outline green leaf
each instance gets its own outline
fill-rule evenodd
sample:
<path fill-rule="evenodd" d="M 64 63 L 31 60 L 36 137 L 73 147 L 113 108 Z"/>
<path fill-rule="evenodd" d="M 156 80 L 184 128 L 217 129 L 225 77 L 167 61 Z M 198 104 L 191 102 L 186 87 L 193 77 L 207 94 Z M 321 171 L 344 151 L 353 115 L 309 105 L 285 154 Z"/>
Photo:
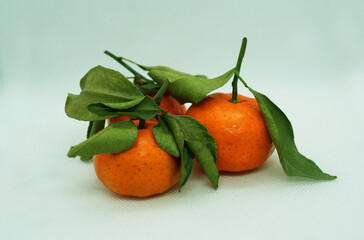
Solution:
<path fill-rule="evenodd" d="M 122 110 L 126 110 L 136 106 L 140 104 L 143 101 L 147 101 L 143 95 L 143 97 L 132 100 L 125 102 L 107 103 L 99 102 L 111 108 Z M 94 105 L 92 104 L 91 103 L 88 107 L 88 109 L 90 105 Z"/>
<path fill-rule="evenodd" d="M 94 113 L 88 112 L 88 107 L 90 104 L 103 103 L 127 103 L 129 108 L 143 100 L 144 96 L 135 85 L 125 78 L 121 73 L 101 66 L 97 66 L 89 71 L 80 81 L 81 91 L 80 95 L 69 94 L 65 106 L 65 111 L 68 116 L 80 120 L 87 121 L 102 120 L 107 119 Z"/>
<path fill-rule="evenodd" d="M 159 90 L 155 95 L 153 98 L 154 102 L 159 106 L 162 100 L 162 98 L 164 95 L 170 84 L 171 83 L 169 79 L 166 80 L 168 81 L 165 81 Z"/>
<path fill-rule="evenodd" d="M 89 126 L 87 132 L 87 138 L 91 137 L 92 136 L 103 129 L 104 129 L 105 125 L 105 120 L 100 120 L 96 121 L 91 121 L 89 122 Z"/>
<path fill-rule="evenodd" d="M 105 120 L 98 120 L 96 121 L 90 121 L 89 124 L 87 132 L 87 138 L 89 138 L 94 135 L 98 132 L 102 130 L 103 128 L 104 130 L 105 124 Z M 86 160 L 90 160 L 91 158 L 89 159 L 83 159 Z"/>
<path fill-rule="evenodd" d="M 216 161 L 217 149 L 216 143 L 215 140 L 209 133 L 205 126 L 192 117 L 184 115 L 173 115 L 174 119 L 175 117 L 182 127 L 183 131 L 184 131 L 185 141 L 190 142 L 200 142 L 210 151 L 214 161 L 215 162 Z M 173 114 L 169 114 L 167 115 L 171 115 Z"/>
<path fill-rule="evenodd" d="M 153 70 L 148 73 L 149 76 L 161 86 L 168 78 L 172 82 L 168 89 L 168 93 L 172 96 L 182 104 L 188 102 L 195 104 L 199 103 L 207 94 L 216 89 L 222 86 L 234 75 L 235 68 L 230 70 L 224 74 L 216 78 L 212 79 L 208 79 L 203 76 L 194 76 L 183 74 L 178 74 L 172 71 L 167 71 Z"/>
<path fill-rule="evenodd" d="M 183 162 L 183 157 L 184 152 L 188 152 L 188 154 L 196 157 L 199 161 L 204 171 L 215 188 L 219 187 L 218 186 L 218 182 L 219 174 L 216 164 L 216 158 L 217 150 L 215 141 L 204 126 L 192 117 L 182 115 L 178 116 L 171 114 L 163 112 L 162 119 L 164 119 L 168 126 L 171 130 L 175 139 L 180 150 Z M 180 186 L 182 187 L 185 182 L 186 182 L 189 175 L 188 168 L 187 170 L 182 163 L 181 173 L 183 172 L 187 173 L 180 176 Z M 185 156 L 185 163 L 188 167 L 189 156 Z"/>
<path fill-rule="evenodd" d="M 82 160 L 87 160 L 91 159 L 93 155 L 108 153 L 119 153 L 123 152 L 127 150 L 133 146 L 137 138 L 138 134 L 138 130 L 134 123 L 129 119 L 128 120 L 122 121 L 117 122 L 110 125 L 89 138 L 85 141 L 75 146 L 71 147 L 68 153 L 68 157 L 73 157 L 80 156 Z"/>
<path fill-rule="evenodd" d="M 65 105 L 65 111 L 68 117 L 73 118 L 78 120 L 89 121 L 99 120 L 103 120 L 105 119 L 95 114 L 88 111 L 87 106 L 93 101 L 89 101 L 86 96 L 81 97 L 80 95 L 68 94 Z"/>
<path fill-rule="evenodd" d="M 174 82 L 183 77 L 192 77 L 193 75 L 188 74 L 181 72 L 165 67 L 164 66 L 163 71 L 160 66 L 149 70 L 148 75 L 155 81 L 160 85 L 161 85 L 168 79 L 170 79 L 171 82 Z"/>
<path fill-rule="evenodd" d="M 155 102 L 148 96 L 144 96 L 142 100 L 136 105 L 130 108 L 125 108 L 125 105 L 122 103 L 104 103 L 90 104 L 87 109 L 92 113 L 97 115 L 104 119 L 113 118 L 111 117 L 123 116 L 121 115 L 127 116 L 149 120 L 156 116 L 161 110 L 161 108 L 155 104 Z"/>
<path fill-rule="evenodd" d="M 160 86 L 155 83 L 145 83 L 145 84 L 138 86 L 137 86 L 140 91 L 145 95 L 151 95 L 156 93 L 160 88 Z"/>
<path fill-rule="evenodd" d="M 130 60 L 123 58 L 125 60 L 133 63 L 137 65 L 148 72 L 148 75 L 156 82 L 161 86 L 168 79 L 172 82 L 168 89 L 168 93 L 172 96 L 182 104 L 189 102 L 196 104 L 200 102 L 207 94 L 216 89 L 224 85 L 234 74 L 235 68 L 228 71 L 224 74 L 218 77 L 213 79 L 209 79 L 204 75 L 199 74 L 194 76 L 189 74 L 174 70 L 168 67 L 162 66 L 147 66 L 141 65 Z"/>
<path fill-rule="evenodd" d="M 179 158 L 180 154 L 180 153 L 176 142 L 172 134 L 172 133 L 165 122 L 162 118 L 158 117 L 157 119 L 159 124 L 153 127 L 153 132 L 156 140 L 160 147 L 169 153 Z M 162 86 L 156 94 L 153 99 L 155 103 L 159 106 L 163 96 L 165 92 L 170 84 L 170 82 L 168 79 Z"/>
<path fill-rule="evenodd" d="M 323 172 L 315 163 L 298 152 L 298 150 L 294 141 L 294 137 L 292 125 L 287 117 L 280 108 L 276 105 L 265 95 L 254 90 L 248 86 L 242 78 L 238 76 L 243 83 L 252 93 L 257 101 L 262 113 L 274 144 L 277 150 L 281 164 L 287 176 L 299 176 L 306 177 L 318 180 L 331 180 L 336 179 L 336 177 Z"/>
<path fill-rule="evenodd" d="M 87 138 L 88 138 L 92 135 L 94 135 L 92 133 L 93 129 L 94 121 L 89 121 L 89 123 L 87 131 Z"/>
<path fill-rule="evenodd" d="M 206 75 L 198 74 L 199 75 L 195 75 L 195 77 L 203 78 L 207 79 L 208 77 Z"/>
<path fill-rule="evenodd" d="M 167 117 L 163 115 L 159 118 L 158 122 L 159 121 L 161 120 L 165 122 L 171 132 L 179 150 L 180 155 L 181 159 L 181 166 L 179 184 L 179 191 L 187 181 L 192 171 L 193 165 L 194 162 L 189 161 L 190 157 L 189 155 L 185 156 L 184 151 L 185 153 L 184 146 L 185 148 L 184 134 L 182 128 L 178 122 L 174 119 L 170 117 Z M 188 150 L 185 154 L 189 154 Z"/>
<path fill-rule="evenodd" d="M 179 149 L 171 131 L 165 122 L 162 118 L 159 118 L 158 123 L 157 125 L 153 127 L 153 133 L 158 144 L 161 148 L 170 154 L 176 157 L 180 157 L 180 154 Z"/>
<path fill-rule="evenodd" d="M 193 75 L 189 74 L 175 70 L 171 68 L 164 66 L 145 66 L 137 64 L 140 67 L 144 70 L 151 71 L 159 71 L 168 73 L 173 74 L 175 74 L 177 76 L 191 76 Z M 136 64 L 135 62 L 132 63 Z M 172 79 L 169 80 L 173 81 Z"/>
<path fill-rule="evenodd" d="M 166 116 L 167 115 L 163 112 L 162 116 L 158 119 L 160 120 L 164 120 L 170 130 L 180 151 L 182 151 L 184 146 L 184 139 L 185 137 L 182 128 L 178 122 L 173 118 Z"/>
<path fill-rule="evenodd" d="M 195 157 L 191 150 L 186 146 L 184 146 L 182 151 L 181 162 L 180 179 L 179 186 L 179 190 L 184 186 L 192 172 L 193 167 L 194 163 L 194 159 Z"/>
<path fill-rule="evenodd" d="M 184 133 L 185 142 L 191 151 L 196 157 L 199 161 L 204 171 L 215 188 L 219 187 L 218 186 L 219 172 L 216 165 L 216 160 L 217 150 L 216 143 L 213 137 L 209 134 L 207 129 L 199 122 L 195 119 L 189 116 L 168 114 L 168 116 L 172 116 L 180 125 Z"/>
<path fill-rule="evenodd" d="M 111 57 L 118 62 L 135 76 L 135 79 L 140 79 L 147 82 L 151 81 L 149 80 L 142 75 L 140 74 L 132 68 L 127 64 L 124 62 L 122 57 L 118 57 L 110 52 L 108 51 L 104 51 L 104 53 Z M 138 85 L 137 83 L 136 85 Z"/>

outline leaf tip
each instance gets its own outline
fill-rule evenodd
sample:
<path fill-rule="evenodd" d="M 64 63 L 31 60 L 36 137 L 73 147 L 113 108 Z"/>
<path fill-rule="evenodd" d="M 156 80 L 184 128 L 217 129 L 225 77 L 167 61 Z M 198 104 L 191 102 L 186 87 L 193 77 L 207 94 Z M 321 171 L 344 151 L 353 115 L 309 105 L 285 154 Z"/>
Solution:
<path fill-rule="evenodd" d="M 333 176 L 333 175 L 326 174 L 326 180 L 333 180 L 337 179 L 337 176 Z"/>
<path fill-rule="evenodd" d="M 80 160 L 84 162 L 86 162 L 92 159 L 94 157 L 81 157 Z"/>
<path fill-rule="evenodd" d="M 217 173 L 217 175 L 216 179 L 215 179 L 212 181 L 210 180 L 215 190 L 218 189 L 219 175 L 219 173 Z"/>
<path fill-rule="evenodd" d="M 73 147 L 74 149 L 73 145 L 68 152 L 67 155 L 69 158 L 74 158 L 75 156 L 72 151 L 73 151 Z"/>
<path fill-rule="evenodd" d="M 184 186 L 187 180 L 182 181 L 180 180 L 179 183 L 178 190 L 180 193 L 183 186 Z"/>

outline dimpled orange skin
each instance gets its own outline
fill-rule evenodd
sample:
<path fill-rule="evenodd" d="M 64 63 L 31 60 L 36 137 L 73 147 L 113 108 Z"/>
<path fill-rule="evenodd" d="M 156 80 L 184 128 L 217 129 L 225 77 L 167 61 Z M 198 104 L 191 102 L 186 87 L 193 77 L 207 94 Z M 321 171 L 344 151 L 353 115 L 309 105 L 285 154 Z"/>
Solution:
<path fill-rule="evenodd" d="M 168 94 L 165 94 L 162 98 L 160 105 L 161 108 L 165 111 L 171 113 L 175 115 L 183 115 L 186 113 L 186 109 L 185 105 L 178 103 L 178 101 Z M 114 123 L 120 121 L 128 119 L 129 118 L 131 118 L 127 116 L 121 116 L 109 119 L 108 120 L 108 124 Z M 135 124 L 138 124 L 139 122 L 138 120 L 134 120 Z M 156 121 L 155 118 L 154 118 L 150 120 L 153 121 L 157 122 Z M 153 98 L 155 96 L 153 95 L 149 95 Z"/>
<path fill-rule="evenodd" d="M 239 103 L 232 103 L 228 101 L 231 99 L 232 94 L 215 93 L 208 96 L 197 105 L 193 105 L 187 110 L 186 114 L 196 119 L 204 125 L 215 139 L 217 147 L 217 159 L 216 161 L 219 171 L 238 172 L 254 169 L 262 164 L 273 152 L 274 146 L 259 107 L 255 99 L 239 95 L 238 96 Z"/>
<path fill-rule="evenodd" d="M 147 122 L 146 128 L 138 131 L 138 137 L 133 147 L 123 153 L 117 154 L 106 154 L 96 155 L 94 159 L 94 165 L 95 171 L 99 179 L 103 184 L 114 192 L 121 195 L 139 197 L 146 197 L 164 192 L 174 185 L 179 181 L 180 161 L 160 148 L 157 143 L 152 132 L 152 127 L 157 124 L 152 122 Z"/>

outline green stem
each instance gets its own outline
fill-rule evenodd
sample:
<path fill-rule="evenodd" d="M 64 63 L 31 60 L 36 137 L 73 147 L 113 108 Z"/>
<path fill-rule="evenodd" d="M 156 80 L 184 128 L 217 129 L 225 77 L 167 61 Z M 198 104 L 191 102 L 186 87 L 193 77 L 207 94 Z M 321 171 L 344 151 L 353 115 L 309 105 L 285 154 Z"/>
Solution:
<path fill-rule="evenodd" d="M 139 119 L 138 129 L 143 129 L 145 124 L 145 120 L 143 119 Z"/>
<path fill-rule="evenodd" d="M 168 88 L 171 83 L 171 82 L 168 78 L 163 84 L 156 94 L 155 95 L 153 99 L 158 106 L 160 105 L 162 98 Z"/>
<path fill-rule="evenodd" d="M 137 77 L 138 77 L 146 81 L 147 82 L 152 82 L 152 81 L 148 79 L 136 71 L 134 69 L 124 62 L 122 57 L 118 57 L 110 52 L 106 50 L 105 52 L 104 50 L 104 53 L 112 58 L 118 62 L 123 66 Z"/>
<path fill-rule="evenodd" d="M 87 133 L 87 138 L 91 137 L 92 136 L 103 129 L 104 129 L 105 124 L 105 120 L 98 120 L 94 121 L 90 121 Z"/>
<path fill-rule="evenodd" d="M 133 81 L 134 85 L 141 86 L 144 84 L 143 79 L 141 79 L 141 78 L 136 76 L 136 78 L 135 76 Z"/>
<path fill-rule="evenodd" d="M 240 70 L 243 58 L 244 58 L 247 42 L 247 38 L 244 37 L 242 41 L 242 45 L 241 46 L 239 55 L 236 66 L 236 72 L 233 79 L 232 86 L 232 99 L 229 100 L 230 102 L 235 103 L 240 102 L 237 100 L 238 90 L 238 75 L 240 72 Z"/>
<path fill-rule="evenodd" d="M 250 89 L 250 88 L 247 84 L 239 74 L 240 73 L 235 72 L 235 73 L 240 81 L 241 81 L 246 88 Z"/>

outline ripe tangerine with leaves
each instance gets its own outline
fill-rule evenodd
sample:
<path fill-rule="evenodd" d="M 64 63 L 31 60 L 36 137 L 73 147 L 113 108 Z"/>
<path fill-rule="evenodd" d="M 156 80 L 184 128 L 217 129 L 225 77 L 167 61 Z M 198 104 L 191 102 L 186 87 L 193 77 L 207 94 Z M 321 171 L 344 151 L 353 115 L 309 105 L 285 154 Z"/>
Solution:
<path fill-rule="evenodd" d="M 168 94 L 166 93 L 162 98 L 160 105 L 163 110 L 167 112 L 171 113 L 175 115 L 184 115 L 186 112 L 186 108 L 184 104 L 182 104 L 178 103 L 178 101 Z M 113 117 L 115 118 L 108 119 L 108 124 L 110 124 L 130 118 L 129 116 L 121 116 L 117 117 Z M 156 95 L 154 94 L 153 94 L 149 96 L 153 98 Z M 156 122 L 156 119 L 154 118 L 150 120 Z M 139 120 L 135 120 L 135 123 L 138 124 Z"/>
<path fill-rule="evenodd" d="M 143 129 L 138 129 L 138 136 L 134 145 L 128 150 L 124 152 L 116 154 L 111 153 L 107 154 L 102 154 L 94 156 L 94 166 L 96 174 L 101 182 L 115 193 L 127 196 L 146 197 L 164 192 L 174 185 L 179 181 L 180 161 L 160 148 L 155 139 L 152 130 L 156 123 L 148 121 Z"/>
<path fill-rule="evenodd" d="M 259 107 L 255 99 L 246 97 L 238 94 L 237 100 L 240 102 L 234 103 L 228 101 L 232 98 L 232 94 L 215 93 L 208 96 L 201 102 L 192 106 L 187 110 L 186 115 L 190 116 L 196 119 L 205 126 L 216 141 L 217 149 L 217 157 L 216 161 L 218 169 L 221 171 L 238 172 L 253 169 L 259 166 L 270 156 L 274 149 L 274 146 Z"/>

